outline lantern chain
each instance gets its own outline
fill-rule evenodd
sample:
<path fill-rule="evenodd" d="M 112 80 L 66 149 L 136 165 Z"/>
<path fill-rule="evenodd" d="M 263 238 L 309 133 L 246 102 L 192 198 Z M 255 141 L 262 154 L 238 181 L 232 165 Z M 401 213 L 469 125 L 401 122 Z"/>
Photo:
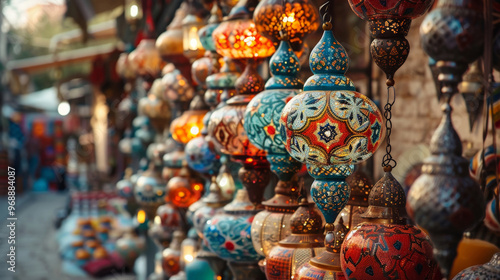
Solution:
<path fill-rule="evenodd" d="M 397 163 L 393 158 L 391 154 L 392 150 L 391 141 L 390 143 L 390 138 L 392 131 L 392 114 L 391 110 L 396 100 L 396 95 L 394 86 L 388 86 L 387 90 L 387 101 L 384 107 L 384 116 L 386 120 L 385 124 L 386 132 L 386 153 L 383 157 L 382 165 L 384 169 L 390 167 L 390 169 L 396 167 Z"/>

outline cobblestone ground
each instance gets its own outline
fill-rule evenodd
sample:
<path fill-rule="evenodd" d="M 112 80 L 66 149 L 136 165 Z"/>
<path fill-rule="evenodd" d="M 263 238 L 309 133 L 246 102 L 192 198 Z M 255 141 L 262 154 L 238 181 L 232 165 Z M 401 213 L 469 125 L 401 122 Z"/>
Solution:
<path fill-rule="evenodd" d="M 87 280 L 92 278 L 69 277 L 61 272 L 61 262 L 58 254 L 58 250 L 56 240 L 56 230 L 53 223 L 55 215 L 56 209 L 63 208 L 66 202 L 66 195 L 55 193 L 28 193 L 17 198 L 16 216 L 18 218 L 16 226 L 16 272 L 13 273 L 7 270 L 8 266 L 6 262 L 9 244 L 7 243 L 8 229 L 6 225 L 7 221 L 7 202 L 6 197 L 0 197 L 0 217 L 2 226 L 0 229 L 0 280 Z M 121 276 L 113 276 L 99 279 L 114 280 L 131 280 L 137 278 L 132 275 L 123 275 Z"/>

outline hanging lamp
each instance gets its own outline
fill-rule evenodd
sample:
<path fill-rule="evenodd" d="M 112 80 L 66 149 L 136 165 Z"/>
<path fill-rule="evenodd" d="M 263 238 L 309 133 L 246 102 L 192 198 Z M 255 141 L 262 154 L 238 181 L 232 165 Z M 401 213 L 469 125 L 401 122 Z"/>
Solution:
<path fill-rule="evenodd" d="M 387 76 L 387 86 L 394 86 L 394 74 L 405 62 L 410 50 L 409 42 L 405 38 L 410 28 L 411 20 L 424 14 L 430 7 L 435 0 L 389 0 L 385 1 L 373 0 L 349 0 L 349 4 L 356 15 L 362 19 L 368 21 L 371 35 L 374 39 L 370 46 L 370 53 L 376 64 L 384 71 Z"/>
<path fill-rule="evenodd" d="M 308 203 L 306 199 L 302 198 L 298 208 L 290 218 L 291 230 L 291 235 L 280 241 L 277 246 L 273 247 L 266 258 L 266 276 L 268 280 L 293 279 L 299 267 L 311 259 L 325 250 L 324 244 L 323 227 L 323 218 L 312 202 Z"/>
<path fill-rule="evenodd" d="M 252 224 L 252 238 L 255 248 L 260 255 L 267 256 L 270 250 L 281 240 L 290 234 L 290 218 L 299 205 L 297 199 L 300 192 L 297 179 L 295 175 L 303 165 L 288 154 L 284 146 L 285 141 L 280 133 L 280 121 L 281 112 L 288 101 L 300 92 L 303 86 L 302 82 L 297 76 L 300 69 L 299 61 L 288 41 L 282 40 L 277 51 L 270 60 L 270 67 L 273 77 L 266 83 L 265 90 L 254 97 L 248 105 L 245 112 L 244 127 L 251 143 L 260 149 L 266 151 L 268 160 L 271 166 L 271 170 L 277 175 L 279 180 L 275 188 L 275 195 L 263 203 L 265 210 L 257 214 Z"/>
<path fill-rule="evenodd" d="M 265 158 L 265 152 L 254 146 L 249 140 L 243 126 L 244 120 L 243 116 L 247 105 L 255 95 L 264 89 L 264 83 L 257 70 L 258 59 L 266 58 L 274 53 L 274 46 L 271 41 L 257 33 L 254 23 L 251 18 L 251 13 L 257 3 L 243 0 L 234 7 L 230 15 L 213 32 L 213 36 L 218 53 L 229 58 L 246 60 L 247 64 L 245 70 L 235 83 L 237 95 L 229 99 L 225 105 L 220 107 L 211 114 L 209 125 L 209 133 L 214 139 L 223 153 L 231 155 L 232 159 L 243 164 L 239 174 L 241 181 L 247 189 L 250 199 L 254 204 L 256 208 L 262 209 L 261 203 L 264 189 L 270 178 L 269 164 Z"/>
<path fill-rule="evenodd" d="M 485 202 L 478 185 L 470 176 L 467 169 L 468 163 L 462 156 L 462 143 L 452 124 L 450 101 L 452 97 L 457 91 L 457 86 L 468 65 L 479 57 L 483 48 L 483 32 L 482 1 L 449 1 L 439 0 L 436 8 L 428 14 L 422 23 L 420 30 L 423 49 L 435 60 L 440 73 L 438 79 L 440 83 L 440 90 L 446 101 L 442 108 L 444 113 L 441 123 L 434 133 L 430 143 L 432 156 L 425 160 L 422 169 L 422 175 L 416 179 L 408 194 L 407 210 L 409 215 L 417 224 L 428 232 L 435 248 L 434 255 L 439 264 L 444 277 L 448 277 L 456 254 L 456 248 L 465 230 L 472 227 L 480 221 L 484 214 L 484 208 Z M 467 41 L 460 40 L 466 36 Z"/>

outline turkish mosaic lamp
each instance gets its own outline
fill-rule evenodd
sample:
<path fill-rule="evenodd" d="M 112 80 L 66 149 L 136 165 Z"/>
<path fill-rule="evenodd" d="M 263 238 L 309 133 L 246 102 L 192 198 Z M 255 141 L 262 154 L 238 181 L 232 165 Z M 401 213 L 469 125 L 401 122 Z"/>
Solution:
<path fill-rule="evenodd" d="M 219 73 L 216 73 L 207 77 L 206 81 L 207 89 L 204 95 L 204 100 L 210 107 L 215 109 L 220 104 L 225 104 L 227 100 L 228 100 L 236 94 L 235 82 L 240 75 L 239 70 L 235 63 L 228 57 L 224 57 L 223 60 L 224 62 L 221 68 Z"/>
<path fill-rule="evenodd" d="M 302 198 L 298 208 L 290 218 L 291 230 L 291 235 L 280 241 L 277 246 L 273 247 L 266 258 L 266 264 L 265 269 L 267 280 L 293 279 L 296 272 L 301 266 L 312 258 L 324 251 L 323 218 L 321 214 L 312 203 L 308 203 L 306 199 Z"/>
<path fill-rule="evenodd" d="M 153 219 L 156 213 L 157 208 L 164 203 L 165 191 L 165 183 L 161 177 L 160 172 L 155 166 L 154 164 L 150 164 L 149 168 L 141 174 L 136 183 L 134 189 L 134 193 L 135 199 L 139 205 L 139 207 L 145 211 L 148 218 Z"/>
<path fill-rule="evenodd" d="M 325 238 L 325 244 L 326 250 L 297 269 L 294 279 L 301 280 L 341 280 L 346 279 L 341 269 L 340 262 L 341 260 L 340 255 L 341 247 L 349 231 L 343 223 L 342 219 L 337 223 L 334 228 L 326 229 L 327 231 Z"/>
<path fill-rule="evenodd" d="M 450 101 L 453 95 L 458 92 L 457 87 L 468 65 L 480 56 L 483 46 L 483 36 L 482 1 L 446 1 L 440 0 L 435 9 L 428 14 L 422 23 L 420 30 L 423 49 L 436 61 L 436 65 L 440 73 L 438 77 L 441 92 L 446 101 L 442 108 L 444 113 L 441 123 L 434 133 L 430 145 L 432 155 L 424 161 L 422 168 L 422 175 L 416 179 L 408 194 L 407 210 L 409 215 L 417 224 L 428 232 L 435 248 L 434 256 L 438 262 L 444 277 L 448 277 L 454 260 L 457 254 L 457 247 L 465 231 L 480 222 L 484 216 L 485 203 L 482 193 L 478 185 L 470 176 L 468 170 L 468 161 L 462 157 L 462 143 L 452 124 Z M 464 42 L 459 38 L 470 38 Z"/>
<path fill-rule="evenodd" d="M 304 38 L 308 35 L 316 31 L 320 25 L 319 14 L 317 8 L 308 0 L 264 0 L 259 2 L 255 10 L 253 18 L 256 24 L 258 32 L 269 38 L 278 45 L 281 40 L 281 33 L 289 34 L 291 48 L 295 51 L 300 51 L 304 43 Z"/>
<path fill-rule="evenodd" d="M 368 159 L 379 147 L 384 137 L 385 132 L 381 113 L 374 103 L 364 95 L 356 91 L 350 79 L 345 76 L 349 63 L 349 59 L 345 50 L 334 37 L 330 21 L 323 24 L 324 33 L 321 39 L 312 52 L 310 58 L 310 66 L 314 75 L 306 81 L 303 92 L 292 98 L 283 109 L 280 120 L 282 137 L 286 139 L 285 147 L 292 157 L 299 161 L 307 164 L 308 172 L 315 180 L 311 188 L 311 196 L 323 214 L 327 223 L 333 229 L 333 224 L 341 210 L 345 207 L 349 198 L 350 189 L 344 179 L 352 173 L 355 164 Z M 332 4 L 328 1 L 326 5 Z"/>
<path fill-rule="evenodd" d="M 201 131 L 203 130 L 204 126 L 203 120 L 205 115 L 208 113 L 209 109 L 208 105 L 204 102 L 203 98 L 197 94 L 191 102 L 189 110 L 183 112 L 181 116 L 173 120 L 170 126 L 170 131 L 172 135 L 173 139 L 181 143 L 186 144 L 191 140 L 201 135 Z"/>
<path fill-rule="evenodd" d="M 215 140 L 222 152 L 231 156 L 233 160 L 241 162 L 244 166 L 240 169 L 239 176 L 241 181 L 248 191 L 248 195 L 256 208 L 262 209 L 261 203 L 265 186 L 267 185 L 270 178 L 269 164 L 265 157 L 266 153 L 251 143 L 243 126 L 246 107 L 255 95 L 264 89 L 264 81 L 257 71 L 258 60 L 272 55 L 275 49 L 273 43 L 265 37 L 258 34 L 254 23 L 251 18 L 251 11 L 257 3 L 241 1 L 232 10 L 229 16 L 213 32 L 217 53 L 235 59 L 247 60 L 246 69 L 235 82 L 235 86 L 237 94 L 228 100 L 225 105 L 218 108 L 211 114 L 208 131 Z"/>
<path fill-rule="evenodd" d="M 216 215 L 206 223 L 203 233 L 204 239 L 209 249 L 219 257 L 227 261 L 230 268 L 233 273 L 233 280 L 255 279 L 258 280 L 264 280 L 265 276 L 257 265 L 257 262 L 263 257 L 255 251 L 250 234 L 251 225 L 257 211 L 250 200 L 246 188 L 238 191 L 232 202 L 223 207 L 224 212 Z"/>
<path fill-rule="evenodd" d="M 245 112 L 244 127 L 251 143 L 260 149 L 266 151 L 268 160 L 271 166 L 271 170 L 277 175 L 279 180 L 275 188 L 275 195 L 270 199 L 262 203 L 266 209 L 256 215 L 252 225 L 252 238 L 256 251 L 266 257 L 273 246 L 277 245 L 278 241 L 290 235 L 290 218 L 299 205 L 297 199 L 300 192 L 297 179 L 294 175 L 300 170 L 302 164 L 291 157 L 285 149 L 284 144 L 285 140 L 280 133 L 280 122 L 281 112 L 288 101 L 302 91 L 303 83 L 297 76 L 300 69 L 299 61 L 288 41 L 282 40 L 277 51 L 270 60 L 270 70 L 273 75 L 266 84 L 265 90 L 254 97 L 248 105 Z"/>
<path fill-rule="evenodd" d="M 212 217 L 223 212 L 223 207 L 231 201 L 222 196 L 222 192 L 219 186 L 216 181 L 216 177 L 212 177 L 212 179 L 207 196 L 203 197 L 202 200 L 204 202 L 204 206 L 200 207 L 194 212 L 193 219 L 193 225 L 201 239 L 203 236 L 203 231 L 206 224 Z"/>
<path fill-rule="evenodd" d="M 411 20 L 424 14 L 433 4 L 434 0 L 349 0 L 349 4 L 356 15 L 362 19 L 368 21 L 371 35 L 374 39 L 370 46 L 370 53 L 376 64 L 386 73 L 389 87 L 394 84 L 393 78 L 395 73 L 405 62 L 410 50 L 410 45 L 406 38 L 410 28 Z"/>
<path fill-rule="evenodd" d="M 385 175 L 373 187 L 370 193 L 368 210 L 362 215 L 366 222 L 352 228 L 342 245 L 341 258 L 341 265 L 347 279 L 412 279 L 416 280 L 431 279 L 436 279 L 437 265 L 433 258 L 433 248 L 429 238 L 426 233 L 416 226 L 407 224 L 405 207 L 406 203 L 405 192 L 397 180 L 392 175 L 387 169 Z M 384 248 L 380 249 L 380 244 L 385 244 Z"/>
<path fill-rule="evenodd" d="M 157 246 L 162 250 L 168 247 L 172 239 L 174 231 L 181 229 L 182 223 L 181 217 L 179 212 L 172 204 L 168 203 L 162 205 L 157 208 L 156 215 L 151 226 L 149 227 L 148 232 L 149 237 L 151 237 Z"/>

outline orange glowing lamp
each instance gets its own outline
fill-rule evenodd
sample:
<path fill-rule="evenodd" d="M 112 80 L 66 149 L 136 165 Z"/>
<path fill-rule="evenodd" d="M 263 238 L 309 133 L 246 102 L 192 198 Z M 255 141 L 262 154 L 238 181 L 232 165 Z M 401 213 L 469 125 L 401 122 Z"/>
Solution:
<path fill-rule="evenodd" d="M 215 29 L 212 35 L 214 40 L 217 51 L 220 55 L 236 59 L 252 59 L 265 58 L 270 56 L 276 51 L 272 41 L 258 33 L 255 24 L 251 18 L 236 18 L 230 20 L 224 21 Z"/>
<path fill-rule="evenodd" d="M 167 191 L 169 199 L 174 205 L 180 208 L 188 208 L 192 204 L 200 199 L 203 193 L 204 188 L 203 184 L 199 181 L 195 179 L 191 178 L 190 174 L 186 167 L 182 171 L 180 176 L 171 178 L 167 185 Z"/>

